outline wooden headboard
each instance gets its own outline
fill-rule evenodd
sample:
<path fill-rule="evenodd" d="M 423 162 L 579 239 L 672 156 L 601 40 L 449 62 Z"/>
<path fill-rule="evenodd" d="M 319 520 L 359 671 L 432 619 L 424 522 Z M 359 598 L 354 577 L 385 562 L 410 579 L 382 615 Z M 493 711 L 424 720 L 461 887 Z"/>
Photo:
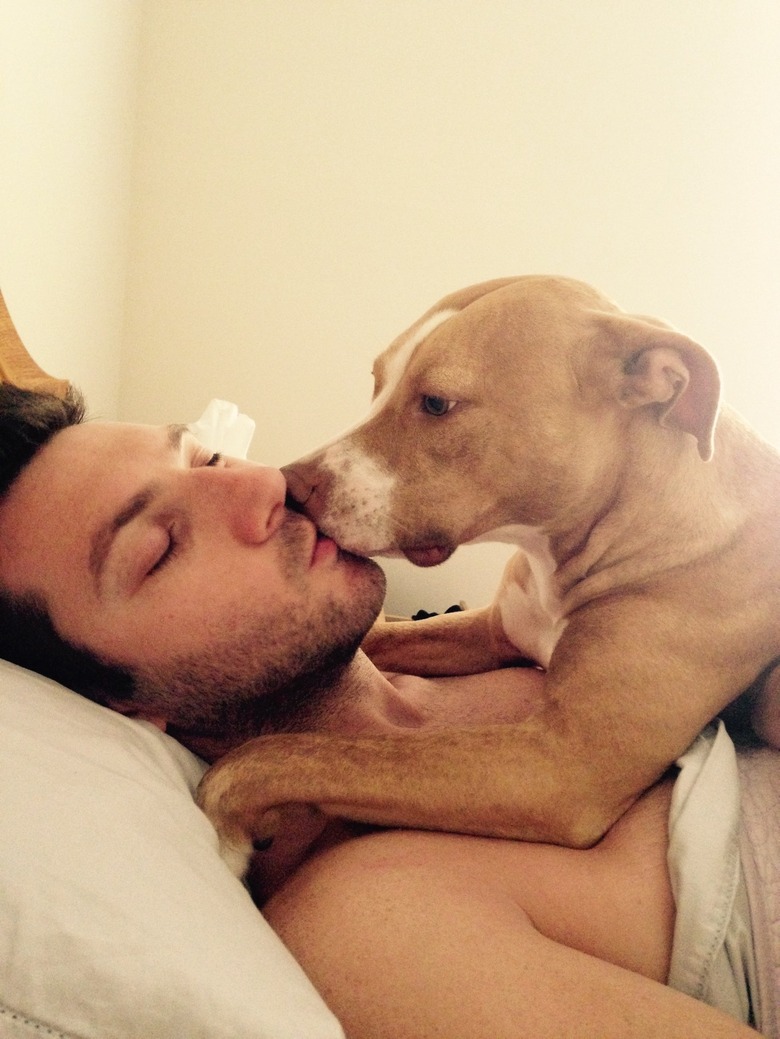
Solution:
<path fill-rule="evenodd" d="M 0 381 L 9 382 L 22 388 L 49 392 L 61 397 L 66 395 L 69 385 L 68 381 L 50 376 L 33 360 L 23 343 L 12 321 L 0 291 Z"/>

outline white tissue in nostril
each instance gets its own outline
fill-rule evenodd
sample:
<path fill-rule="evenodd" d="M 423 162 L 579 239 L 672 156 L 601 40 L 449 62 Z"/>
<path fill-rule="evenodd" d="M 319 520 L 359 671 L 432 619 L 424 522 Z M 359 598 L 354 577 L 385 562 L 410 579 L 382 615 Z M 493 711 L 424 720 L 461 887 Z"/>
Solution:
<path fill-rule="evenodd" d="M 188 428 L 200 443 L 209 450 L 240 458 L 246 457 L 255 429 L 255 421 L 239 411 L 235 404 L 217 399 L 212 399 L 198 420 L 189 424 Z"/>

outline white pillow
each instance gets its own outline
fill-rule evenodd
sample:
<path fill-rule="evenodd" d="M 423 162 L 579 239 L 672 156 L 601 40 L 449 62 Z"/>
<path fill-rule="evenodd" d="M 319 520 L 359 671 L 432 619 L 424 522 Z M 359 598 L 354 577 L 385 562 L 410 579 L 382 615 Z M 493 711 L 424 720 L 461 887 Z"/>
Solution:
<path fill-rule="evenodd" d="M 335 1039 L 344 1033 L 299 967 L 218 856 L 215 833 L 191 798 L 204 767 L 199 760 L 152 726 L 130 721 L 30 672 L 0 660 L 0 1034 L 6 1039 L 42 1039 L 199 1039 Z"/>

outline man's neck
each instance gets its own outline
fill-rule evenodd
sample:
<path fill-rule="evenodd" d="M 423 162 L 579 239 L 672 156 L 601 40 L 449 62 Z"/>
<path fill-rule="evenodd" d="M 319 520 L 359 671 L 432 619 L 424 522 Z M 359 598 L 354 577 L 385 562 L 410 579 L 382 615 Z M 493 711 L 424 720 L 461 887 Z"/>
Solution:
<path fill-rule="evenodd" d="M 177 729 L 174 725 L 168 726 L 168 732 L 194 753 L 209 762 L 213 762 L 234 748 L 258 736 L 271 734 L 275 731 L 317 731 L 356 732 L 376 727 L 376 718 L 393 687 L 385 676 L 376 668 L 362 651 L 358 651 L 353 659 L 339 671 L 337 676 L 323 677 L 324 685 L 320 685 L 312 695 L 310 710 L 305 702 L 291 711 L 277 727 L 264 716 L 261 702 L 252 710 L 248 709 L 240 725 L 235 723 L 208 732 Z M 300 689 L 290 695 L 291 702 L 301 699 Z M 283 693 L 275 694 L 276 700 L 283 703 Z"/>

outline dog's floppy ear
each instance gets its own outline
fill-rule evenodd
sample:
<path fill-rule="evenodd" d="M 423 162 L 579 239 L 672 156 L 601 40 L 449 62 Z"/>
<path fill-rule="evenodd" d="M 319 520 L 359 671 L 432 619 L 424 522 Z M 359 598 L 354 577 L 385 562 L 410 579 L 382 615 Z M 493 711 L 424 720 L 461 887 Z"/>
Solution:
<path fill-rule="evenodd" d="M 684 335 L 652 319 L 618 314 L 598 314 L 596 319 L 602 331 L 608 332 L 619 366 L 615 395 L 622 406 L 630 408 L 649 406 L 655 407 L 662 425 L 683 430 L 696 438 L 700 455 L 705 462 L 713 456 L 714 432 L 720 396 L 720 378 L 716 364 L 706 350 Z"/>

